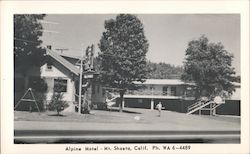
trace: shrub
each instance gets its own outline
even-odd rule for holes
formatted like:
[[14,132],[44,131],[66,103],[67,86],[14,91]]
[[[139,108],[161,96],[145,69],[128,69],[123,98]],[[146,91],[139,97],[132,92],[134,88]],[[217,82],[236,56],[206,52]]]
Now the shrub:
[[50,102],[49,106],[49,110],[56,111],[57,111],[57,115],[60,115],[60,112],[64,110],[64,108],[68,106],[67,102],[65,101],[63,101],[63,93],[60,93],[54,92],[52,96],[51,102]]

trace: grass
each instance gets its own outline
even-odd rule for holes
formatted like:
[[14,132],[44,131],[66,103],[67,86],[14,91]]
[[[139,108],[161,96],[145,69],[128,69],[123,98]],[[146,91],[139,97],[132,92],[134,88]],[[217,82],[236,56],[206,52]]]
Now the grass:
[[[59,126],[56,128],[60,129],[62,127],[65,129],[90,129],[94,126],[96,130],[97,129],[107,128],[108,129],[112,127],[128,129],[144,129],[159,130],[157,129],[166,130],[240,130],[240,117],[229,117],[211,116],[187,115],[184,113],[179,113],[166,110],[162,111],[161,117],[158,117],[158,112],[155,110],[144,109],[126,108],[127,112],[108,111],[94,110],[91,111],[91,114],[83,114],[64,112],[63,111],[61,116],[55,116],[56,112],[45,112],[41,113],[33,112],[31,113],[27,112],[15,111],[14,117],[15,119],[15,127],[21,128],[25,128],[29,121],[30,127],[37,127],[43,124],[43,128],[45,128],[49,125],[51,126],[53,121],[53,124]],[[36,123],[38,126],[33,126],[31,125]]]
[[[15,111],[14,117],[15,121],[47,121],[66,122],[88,122],[107,123],[120,123],[133,122],[135,121],[134,117],[135,117],[139,114],[136,112],[130,112],[132,113],[126,112],[126,111],[122,113],[115,111],[117,110],[108,111],[94,110],[89,114],[79,114],[75,112],[71,113],[72,112],[62,112],[59,117],[55,112],[48,111],[39,113],[38,112],[34,112],[30,113],[30,112],[19,111]],[[142,118],[141,120],[140,118],[141,122],[143,122]]]

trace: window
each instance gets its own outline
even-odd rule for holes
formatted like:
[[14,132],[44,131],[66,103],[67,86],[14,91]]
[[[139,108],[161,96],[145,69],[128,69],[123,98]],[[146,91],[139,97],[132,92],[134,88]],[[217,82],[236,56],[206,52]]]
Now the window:
[[54,92],[67,92],[67,80],[65,79],[54,79]]
[[176,96],[176,87],[171,87],[171,94],[172,96]]
[[150,91],[149,91],[151,95],[153,95],[155,88],[155,87],[151,85],[149,88]]
[[51,64],[47,64],[47,70],[52,70],[52,65]]
[[150,86],[149,88],[150,90],[154,90],[155,89],[154,86]]
[[46,71],[52,71],[52,61],[50,60],[49,59],[46,65]]
[[163,95],[168,95],[168,88],[169,87],[165,86],[163,88]]
[[184,95],[187,97],[191,97],[195,96],[195,89],[191,87],[187,87],[185,91],[184,90]]

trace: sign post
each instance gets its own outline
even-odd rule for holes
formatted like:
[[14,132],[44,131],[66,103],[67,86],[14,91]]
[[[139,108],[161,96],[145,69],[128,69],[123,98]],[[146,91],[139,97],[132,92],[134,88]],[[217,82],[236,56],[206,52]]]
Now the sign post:
[[[81,104],[82,98],[82,88],[86,88],[83,90],[85,90],[84,99],[83,97],[84,104],[85,106],[86,95],[86,91],[88,86],[90,82],[89,79],[95,78],[94,77],[95,71],[93,71],[93,63],[94,49],[94,45],[90,46],[92,47],[87,47],[85,55],[86,56],[84,60],[83,55],[81,56],[80,63],[80,71],[79,88],[79,92],[78,109],[78,113],[81,114],[82,102]],[[82,78],[86,79],[88,80],[86,84],[84,85],[82,85]],[[85,62],[85,68],[83,68],[83,59]],[[83,72],[83,69],[88,71]]]
[[79,93],[78,108],[78,113],[81,114],[81,99],[82,93],[81,95],[82,91],[82,79],[83,65],[83,56],[81,56],[80,67],[80,73],[79,88]]

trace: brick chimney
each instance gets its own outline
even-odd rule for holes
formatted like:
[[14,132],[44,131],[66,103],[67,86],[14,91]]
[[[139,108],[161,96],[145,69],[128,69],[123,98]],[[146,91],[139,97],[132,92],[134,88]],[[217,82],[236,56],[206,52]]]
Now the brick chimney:
[[52,48],[52,46],[51,45],[47,45],[47,48],[51,50]]

